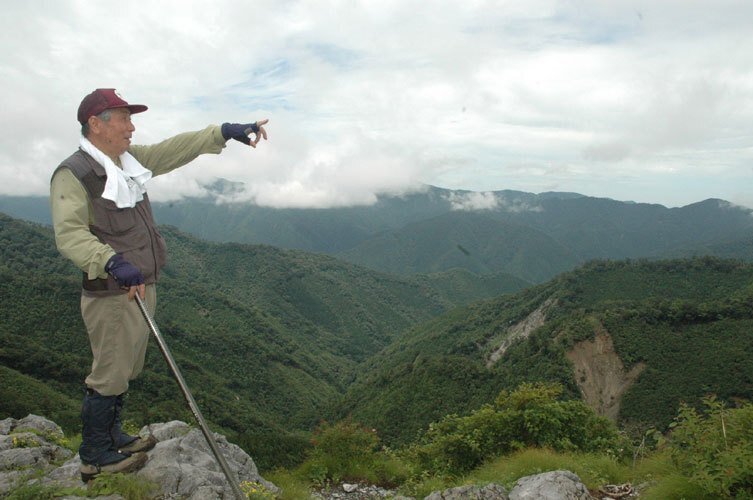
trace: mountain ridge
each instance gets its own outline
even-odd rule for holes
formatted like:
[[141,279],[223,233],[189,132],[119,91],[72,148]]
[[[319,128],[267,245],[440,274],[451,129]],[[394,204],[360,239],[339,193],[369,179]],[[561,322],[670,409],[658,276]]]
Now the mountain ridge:
[[[745,243],[753,233],[753,210],[712,198],[681,207],[669,208],[656,204],[625,202],[570,193],[549,192],[537,194],[506,190],[483,193],[463,190],[449,190],[428,186],[424,190],[400,196],[380,195],[372,206],[322,209],[275,209],[246,204],[218,203],[220,194],[165,203],[152,203],[158,223],[174,226],[207,241],[263,244],[337,256],[379,271],[404,274],[450,270],[455,265],[476,272],[511,272],[519,278],[541,282],[592,259],[667,258],[718,253],[726,257],[751,258]],[[0,197],[0,211],[49,224],[49,211],[46,199]],[[524,258],[516,264],[495,257],[519,239],[521,227],[527,228],[527,236],[516,244],[528,243],[520,251]],[[446,235],[465,230],[463,240],[447,246]],[[474,258],[460,258],[471,247],[488,251],[474,251]],[[485,229],[477,222],[482,218],[492,219]],[[238,188],[231,184],[220,184],[221,191]],[[418,247],[431,250],[434,256],[418,251]],[[538,232],[539,238],[526,239]]]

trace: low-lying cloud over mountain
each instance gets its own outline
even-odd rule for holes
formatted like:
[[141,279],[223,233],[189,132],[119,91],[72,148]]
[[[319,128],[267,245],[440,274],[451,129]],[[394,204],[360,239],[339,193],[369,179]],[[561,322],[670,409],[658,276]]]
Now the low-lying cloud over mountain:
[[[51,171],[78,146],[77,105],[95,87],[116,87],[128,101],[148,104],[149,111],[135,117],[134,143],[148,144],[210,123],[243,122],[269,117],[269,140],[253,150],[232,142],[220,157],[204,157],[185,169],[149,183],[153,200],[166,201],[206,194],[203,186],[218,176],[244,183],[245,189],[231,198],[271,207],[331,207],[372,205],[380,195],[412,192],[424,184],[483,192],[510,189],[532,192],[565,191],[679,207],[701,199],[718,198],[751,207],[753,112],[752,58],[753,38],[748,35],[753,4],[729,0],[705,0],[653,2],[536,0],[528,2],[469,2],[430,1],[327,3],[262,1],[249,5],[220,0],[211,6],[189,0],[179,8],[159,2],[118,5],[118,20],[125,28],[112,37],[101,22],[111,17],[111,3],[63,0],[39,5],[27,2],[8,3],[0,20],[0,38],[7,49],[0,54],[0,91],[7,96],[0,124],[0,194],[41,195],[47,192]],[[476,199],[472,207],[492,201]]]

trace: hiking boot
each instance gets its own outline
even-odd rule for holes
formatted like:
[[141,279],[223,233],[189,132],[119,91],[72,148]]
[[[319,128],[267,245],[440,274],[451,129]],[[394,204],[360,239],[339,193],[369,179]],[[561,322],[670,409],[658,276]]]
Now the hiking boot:
[[120,454],[125,458],[116,462],[103,465],[97,465],[81,463],[80,470],[81,480],[86,483],[94,479],[99,474],[103,472],[112,473],[127,473],[134,472],[142,468],[146,463],[148,459],[147,454],[142,452],[127,455]]
[[[90,388],[86,388],[82,409],[82,440],[79,450],[79,456],[81,460],[80,472],[82,481],[88,482],[102,472],[133,472],[143,467],[148,458],[145,452],[138,452],[137,448],[153,448],[157,441],[152,437],[153,443],[148,438],[143,439],[127,435],[121,432],[119,418],[122,407],[122,397],[113,395],[105,396]],[[124,449],[119,448],[119,444],[125,444]],[[130,448],[134,453],[128,452]]]
[[129,452],[131,453],[151,450],[156,444],[156,439],[151,435],[147,438],[141,438],[138,436],[132,436],[122,431],[122,420],[121,416],[124,404],[125,393],[115,396],[114,413],[114,421],[111,429],[112,439],[115,444],[115,449],[122,452]]
[[152,434],[148,435],[146,438],[138,437],[133,437],[123,433],[122,436],[127,437],[124,441],[127,441],[126,445],[119,447],[118,451],[121,453],[130,453],[145,452],[154,448],[158,441]]
[[82,463],[102,466],[121,461],[127,456],[117,453],[117,447],[114,441],[112,432],[114,424],[116,396],[104,396],[92,389],[86,388],[82,409],[82,441],[79,449],[79,453]]

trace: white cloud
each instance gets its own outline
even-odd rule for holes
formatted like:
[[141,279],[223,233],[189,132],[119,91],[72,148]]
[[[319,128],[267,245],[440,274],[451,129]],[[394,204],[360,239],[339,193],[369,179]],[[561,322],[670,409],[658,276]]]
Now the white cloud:
[[95,87],[114,86],[129,100],[149,105],[151,110],[135,117],[137,142],[148,143],[211,123],[269,118],[269,142],[252,151],[231,143],[220,157],[204,157],[164,179],[155,179],[151,192],[156,200],[203,193],[201,185],[218,176],[247,184],[243,199],[276,206],[322,206],[370,203],[379,192],[406,192],[423,183],[484,192],[502,189],[574,191],[592,195],[678,205],[715,197],[752,205],[749,192],[753,135],[753,45],[748,29],[753,4],[730,0],[601,1],[597,0],[483,1],[387,1],[131,2],[63,0],[56,2],[6,2],[0,26],[0,91],[6,96],[0,122],[0,194],[44,194],[54,167],[76,147],[78,131],[75,114],[80,99]]
[[499,202],[494,192],[454,192],[449,195],[448,200],[450,202],[452,210],[472,211],[493,210],[499,206]]

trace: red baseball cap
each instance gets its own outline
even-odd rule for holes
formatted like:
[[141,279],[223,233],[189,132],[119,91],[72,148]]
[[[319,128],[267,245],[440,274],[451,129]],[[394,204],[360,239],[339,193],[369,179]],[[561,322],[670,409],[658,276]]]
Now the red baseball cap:
[[88,118],[99,114],[108,109],[119,108],[128,108],[132,114],[138,113],[148,110],[147,106],[139,104],[130,104],[123,99],[114,89],[96,89],[85,97],[82,101],[78,109],[78,120],[82,125],[87,122]]

